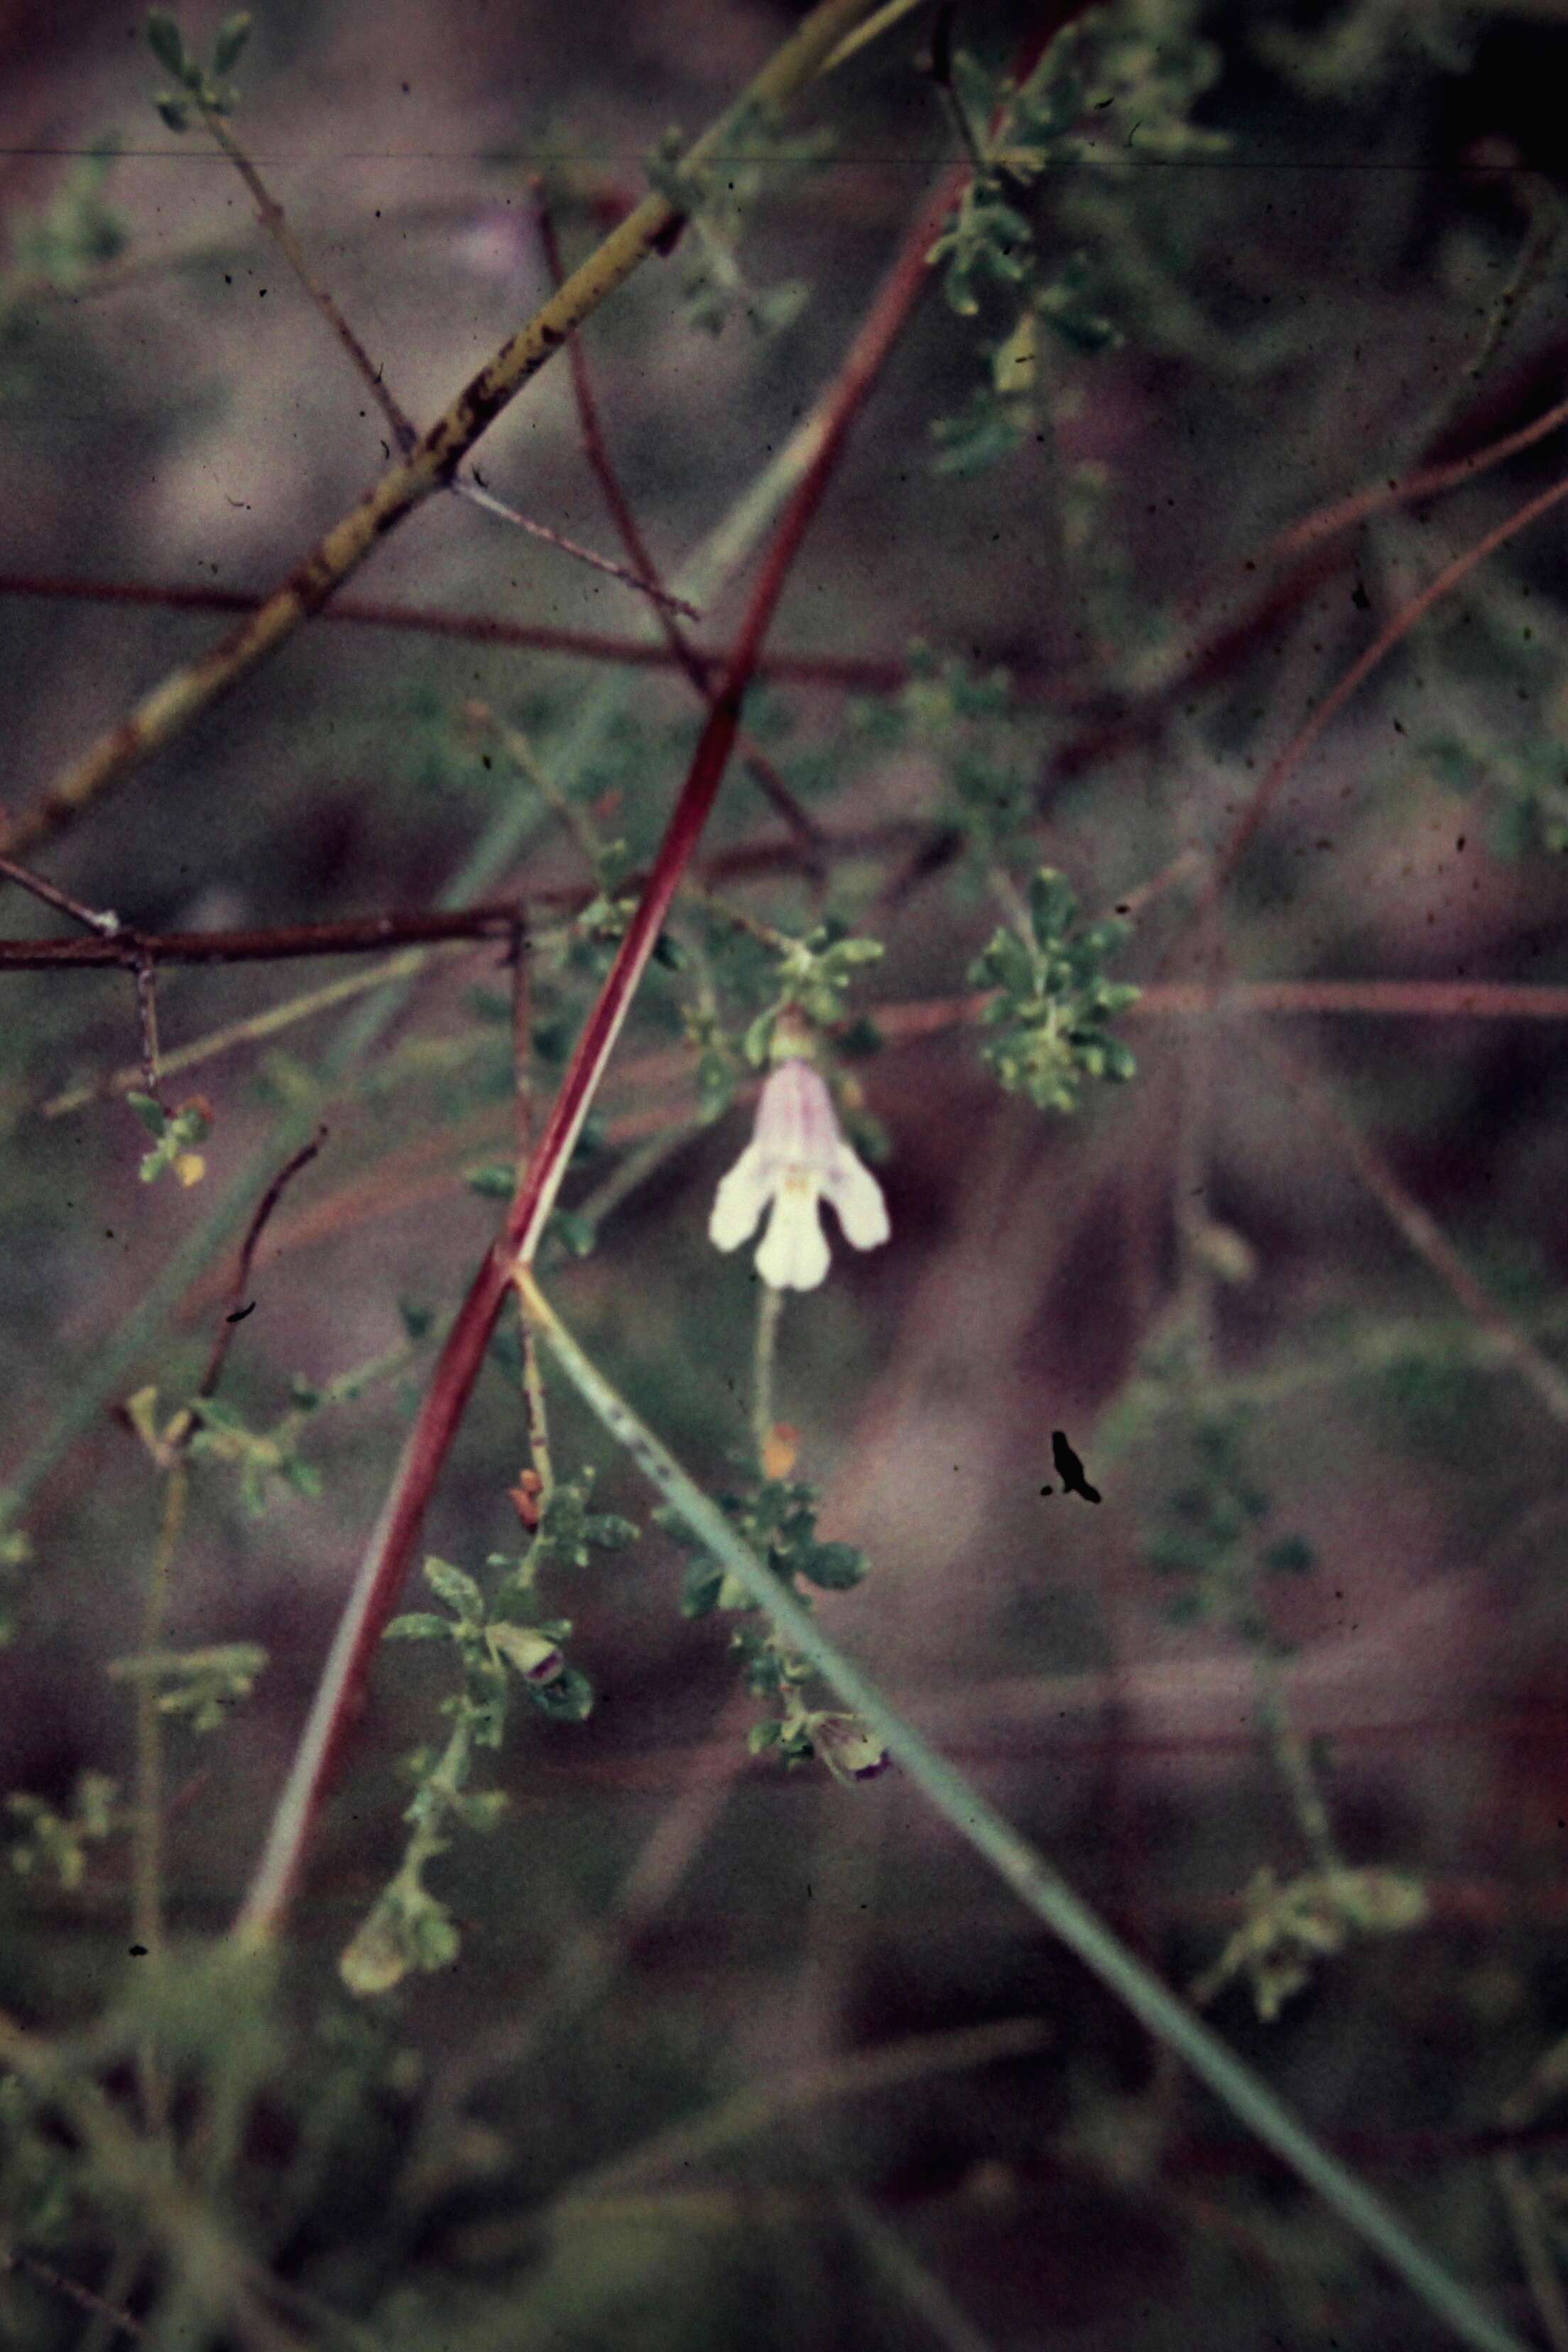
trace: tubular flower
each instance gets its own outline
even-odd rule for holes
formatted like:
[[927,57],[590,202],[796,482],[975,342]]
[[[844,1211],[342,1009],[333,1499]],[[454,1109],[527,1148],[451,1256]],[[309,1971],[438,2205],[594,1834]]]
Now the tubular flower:
[[709,1226],[710,1238],[720,1250],[731,1251],[749,1239],[771,1207],[768,1227],[754,1261],[760,1276],[773,1289],[810,1289],[820,1284],[829,1268],[829,1251],[819,1212],[823,1197],[833,1204],[847,1240],[862,1250],[881,1244],[891,1231],[880,1186],[840,1133],[829,1089],[820,1073],[805,1059],[792,1056],[776,1064],[763,1087],[752,1139],[720,1184]]

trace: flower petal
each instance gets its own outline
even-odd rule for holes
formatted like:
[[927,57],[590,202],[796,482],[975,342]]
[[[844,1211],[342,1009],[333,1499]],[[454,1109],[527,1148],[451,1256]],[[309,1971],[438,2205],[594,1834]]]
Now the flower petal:
[[772,1158],[791,1165],[826,1167],[839,1137],[830,1092],[820,1073],[806,1059],[792,1056],[775,1065],[763,1083],[755,1122],[755,1139]]
[[879,1182],[848,1144],[841,1142],[825,1189],[837,1212],[846,1238],[856,1247],[863,1250],[880,1245],[890,1237],[890,1225],[882,1191]]
[[828,1271],[830,1255],[820,1216],[816,1180],[797,1175],[786,1178],[775,1194],[768,1230],[755,1259],[757,1270],[771,1288],[806,1290],[819,1286]]
[[720,1181],[709,1225],[709,1240],[721,1251],[731,1251],[748,1239],[756,1229],[773,1190],[773,1181],[767,1172],[763,1150],[754,1140]]

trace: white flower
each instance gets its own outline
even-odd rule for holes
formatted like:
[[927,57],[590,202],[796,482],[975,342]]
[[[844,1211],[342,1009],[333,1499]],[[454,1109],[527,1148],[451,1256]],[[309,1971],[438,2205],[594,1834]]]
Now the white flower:
[[750,1238],[771,1204],[771,1218],[755,1262],[762,1278],[773,1289],[810,1289],[820,1284],[829,1268],[829,1252],[819,1213],[823,1196],[832,1202],[847,1241],[864,1250],[886,1242],[890,1229],[880,1185],[840,1134],[829,1089],[820,1073],[806,1060],[793,1056],[777,1064],[763,1084],[752,1142],[720,1183],[709,1227],[710,1239],[720,1250],[731,1251]]

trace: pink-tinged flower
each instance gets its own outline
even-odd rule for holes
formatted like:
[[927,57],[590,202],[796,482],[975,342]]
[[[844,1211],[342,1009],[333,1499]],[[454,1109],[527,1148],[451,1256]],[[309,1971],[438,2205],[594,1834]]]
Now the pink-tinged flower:
[[808,1718],[814,1749],[837,1779],[847,1782],[868,1780],[887,1769],[890,1761],[884,1745],[857,1717],[821,1714]]
[[765,1283],[774,1289],[809,1289],[820,1284],[829,1268],[829,1251],[819,1212],[824,1197],[833,1204],[847,1240],[862,1250],[881,1244],[891,1231],[880,1186],[840,1133],[829,1089],[820,1073],[807,1060],[793,1056],[778,1063],[763,1084],[752,1142],[720,1183],[709,1227],[710,1240],[722,1251],[733,1250],[751,1237],[766,1212],[772,1214],[754,1264]]
[[507,1622],[498,1622],[486,1628],[486,1637],[492,1651],[505,1658],[526,1682],[539,1686],[555,1680],[564,1671],[565,1658],[554,1641],[542,1633]]

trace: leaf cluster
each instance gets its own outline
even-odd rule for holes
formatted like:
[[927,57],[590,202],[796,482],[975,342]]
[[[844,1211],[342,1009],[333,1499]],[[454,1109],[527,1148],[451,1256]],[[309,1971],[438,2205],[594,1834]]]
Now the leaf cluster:
[[680,281],[685,315],[690,325],[717,337],[738,312],[760,337],[779,334],[794,322],[810,297],[804,281],[788,280],[762,290],[751,286],[740,263],[739,247],[753,209],[766,189],[820,165],[834,148],[833,133],[823,127],[804,132],[789,127],[779,110],[755,104],[737,115],[723,153],[693,165],[684,159],[685,134],[675,127],[667,131],[646,163],[650,184],[680,214],[685,251]]
[[184,133],[195,114],[227,115],[235,110],[238,95],[227,79],[246,47],[251,28],[251,16],[246,10],[233,14],[221,24],[216,35],[210,65],[205,67],[186,49],[180,25],[171,11],[156,7],[149,12],[145,26],[147,41],[154,56],[178,87],[157,94],[153,102],[167,129]]
[[[860,1582],[868,1570],[865,1555],[858,1548],[840,1542],[823,1542],[816,1537],[817,1499],[814,1488],[803,1482],[768,1479],[752,1496],[721,1495],[720,1505],[742,1538],[793,1593],[800,1578],[821,1590],[847,1591]],[[703,1617],[715,1609],[752,1612],[757,1606],[721,1562],[705,1554],[691,1561],[683,1579],[680,1610],[689,1618]],[[662,1512],[658,1523],[678,1533],[683,1523]],[[767,1679],[748,1678],[750,1687],[760,1690],[773,1686]]]
[[858,704],[851,721],[858,736],[879,748],[908,747],[920,751],[942,771],[942,789],[934,814],[956,828],[982,867],[1022,857],[1034,813],[1037,738],[1016,700],[1007,671],[999,667],[982,673],[956,656],[942,656],[924,640],[914,639],[908,648],[909,680],[897,695],[883,702]]
[[0,1647],[14,1638],[15,1627],[11,1599],[22,1570],[32,1557],[32,1542],[26,1531],[11,1523],[15,1509],[14,1498],[0,1489]]
[[772,1057],[780,1025],[803,1024],[813,1032],[832,1028],[845,1017],[847,996],[859,969],[880,959],[885,950],[880,940],[849,934],[846,926],[834,918],[795,940],[780,936],[773,971],[774,999],[749,1024],[741,1044],[745,1058],[754,1067],[763,1067]]
[[1124,1083],[1136,1074],[1132,1052],[1104,1025],[1138,998],[1137,987],[1107,980],[1104,966],[1130,935],[1127,925],[1113,918],[1079,929],[1076,897],[1059,872],[1042,866],[1030,882],[1027,896],[1027,929],[1001,928],[970,970],[972,984],[997,992],[983,1018],[997,1033],[982,1050],[1006,1091],[1025,1093],[1037,1108],[1072,1111],[1084,1076]]
[[958,316],[982,321],[988,375],[963,410],[934,425],[938,472],[971,475],[1008,455],[1036,426],[1040,331],[1080,354],[1105,351],[1121,341],[1088,252],[1068,253],[1053,272],[1041,261],[1033,221],[1021,204],[1033,184],[1048,173],[1089,162],[1111,140],[1163,160],[1220,152],[1226,137],[1193,125],[1188,110],[1219,74],[1219,52],[1190,30],[1188,7],[1164,0],[1116,0],[1116,5],[1090,10],[1059,33],[1021,85],[964,49],[952,55],[947,86],[976,165],[954,212],[931,249],[930,261],[944,266],[946,299]]
[[257,1519],[266,1515],[273,1482],[312,1501],[322,1493],[321,1474],[315,1465],[303,1458],[298,1450],[310,1417],[310,1408],[297,1407],[285,1413],[270,1431],[252,1430],[234,1406],[214,1396],[193,1399],[192,1409],[200,1425],[189,1443],[192,1455],[229,1465],[237,1470],[240,1505],[247,1517]]
[[142,1183],[155,1182],[165,1171],[172,1171],[181,1185],[189,1188],[201,1181],[206,1171],[206,1161],[198,1148],[210,1133],[214,1117],[211,1105],[204,1097],[194,1097],[172,1114],[151,1094],[131,1090],[124,1098],[154,1142],[140,1161],[139,1173]]
[[107,1670],[114,1678],[169,1685],[159,1690],[154,1703],[159,1713],[187,1718],[193,1730],[203,1734],[216,1729],[226,1721],[231,1708],[248,1697],[268,1661],[266,1650],[252,1643],[233,1643],[208,1646],[187,1652],[158,1651],[112,1661]]
[[86,1769],[77,1777],[69,1811],[63,1815],[40,1797],[18,1791],[5,1796],[5,1810],[20,1828],[7,1853],[11,1866],[18,1875],[28,1877],[50,1872],[63,1889],[71,1890],[80,1885],[88,1870],[88,1847],[113,1834],[122,1823],[116,1804],[118,1785],[110,1776]]
[[[82,285],[97,270],[121,255],[130,239],[124,219],[106,204],[105,191],[119,152],[118,137],[110,134],[72,164],[49,205],[36,215],[18,210],[12,214],[10,277],[30,286],[41,285],[67,294]],[[8,289],[0,279],[0,299]]]
[[1162,1517],[1146,1541],[1146,1554],[1154,1571],[1179,1586],[1166,1612],[1174,1622],[1217,1622],[1258,1651],[1278,1656],[1283,1647],[1270,1627],[1260,1599],[1260,1576],[1305,1574],[1317,1561],[1310,1543],[1296,1534],[1264,1542],[1262,1530],[1272,1511],[1271,1498],[1248,1471],[1244,1449],[1247,1415],[1239,1408],[1196,1416],[1192,1430],[1194,1465],[1192,1477],[1170,1496]]
[[[857,1718],[835,1710],[808,1708],[801,1690],[814,1671],[772,1632],[742,1626],[731,1636],[731,1649],[740,1658],[744,1686],[777,1709],[751,1727],[747,1745],[753,1755],[773,1751],[791,1767],[818,1758],[840,1780],[871,1778],[888,1760],[880,1743]],[[721,1495],[718,1502],[741,1538],[795,1598],[811,1606],[799,1584],[838,1592],[854,1589],[867,1574],[868,1560],[858,1546],[819,1539],[816,1531],[818,1503],[814,1488],[802,1481],[766,1479],[750,1495]],[[745,1584],[719,1559],[700,1554],[689,1561],[681,1581],[681,1613],[694,1619],[712,1613],[762,1614]],[[674,1510],[661,1509],[655,1517],[679,1541],[686,1524]]]
[[1548,727],[1521,744],[1508,745],[1489,731],[1483,743],[1450,731],[1426,739],[1419,749],[1439,780],[1462,793],[1486,790],[1491,802],[1487,844],[1489,853],[1505,863],[1518,863],[1529,857],[1568,854],[1568,748],[1558,727]]
[[1341,1952],[1352,1935],[1399,1933],[1418,1927],[1427,1916],[1428,1901],[1421,1883],[1410,1875],[1380,1867],[1337,1868],[1310,1873],[1281,1885],[1268,1866],[1258,1869],[1246,1893],[1244,1918],[1195,1992],[1205,2002],[1234,1979],[1246,1980],[1260,2019],[1274,2021],[1286,2001],[1308,1987],[1316,1964]]
[[443,1609],[405,1612],[387,1625],[385,1639],[451,1644],[461,1662],[461,1686],[440,1703],[451,1728],[439,1747],[422,1747],[407,1761],[416,1787],[404,1816],[412,1830],[402,1862],[340,1959],[340,1973],[351,1990],[361,1997],[391,1990],[411,1971],[438,1969],[457,1958],[461,1932],[447,1904],[425,1884],[425,1870],[449,1845],[451,1829],[486,1832],[495,1827],[506,1807],[504,1791],[469,1787],[478,1749],[501,1747],[511,1690],[520,1684],[537,1710],[555,1722],[581,1723],[595,1704],[592,1682],[565,1654],[572,1621],[542,1616],[535,1599],[537,1579],[547,1565],[581,1570],[597,1550],[617,1549],[639,1533],[631,1521],[591,1509],[592,1472],[574,1480],[554,1486],[527,1551],[520,1557],[492,1553],[486,1565],[499,1577],[490,1594],[466,1570],[433,1556],[425,1561],[424,1577]]

